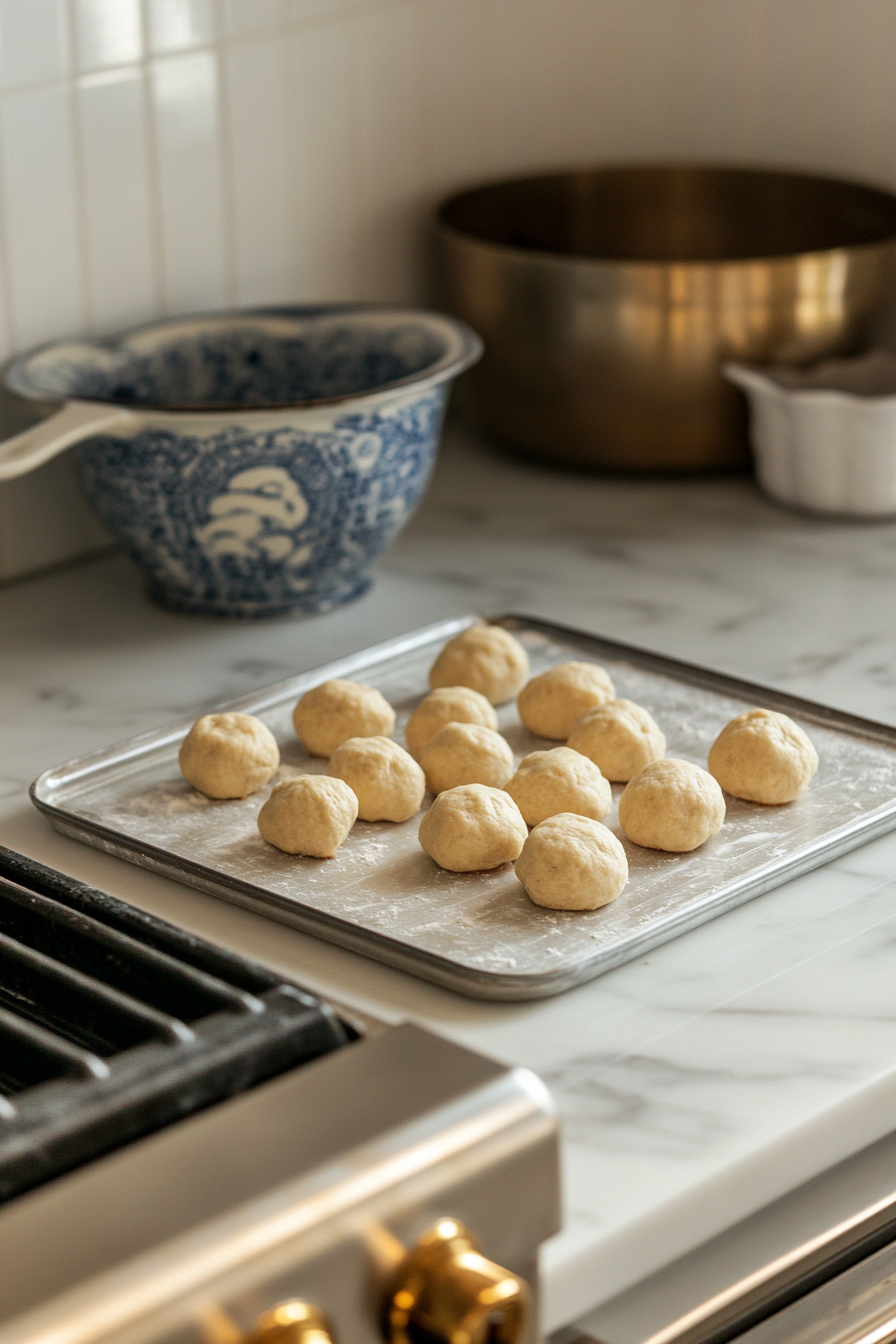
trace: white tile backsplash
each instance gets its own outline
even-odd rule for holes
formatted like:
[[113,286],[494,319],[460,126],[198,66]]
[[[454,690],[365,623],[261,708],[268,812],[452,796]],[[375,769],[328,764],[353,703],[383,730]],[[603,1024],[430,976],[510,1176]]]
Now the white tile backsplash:
[[[849,118],[855,123],[863,145],[863,161],[870,176],[891,186],[896,185],[896,98],[892,79],[893,53],[896,49],[896,7],[888,0],[866,0],[869,10],[868,22],[871,29],[873,54],[868,68],[863,72],[865,87],[861,100],[863,116]],[[844,95],[841,91],[838,100],[843,101]]]
[[140,0],[74,0],[77,70],[84,73],[130,64],[143,56],[143,38]]
[[151,64],[151,83],[161,221],[164,297],[168,311],[189,310],[223,306],[231,297],[227,277],[226,243],[229,220],[225,218],[221,149],[217,58],[212,50],[203,50],[156,60]]
[[19,348],[84,330],[89,325],[80,206],[81,196],[77,169],[73,117],[73,91],[68,85],[54,85],[8,96],[0,100],[0,172],[2,176],[3,226],[13,339]]
[[222,0],[221,17],[224,32],[229,35],[256,34],[273,30],[279,27],[283,18],[282,0]]
[[361,229],[359,156],[353,35],[348,20],[296,28],[289,37],[288,79],[292,154],[290,168],[295,200],[294,270],[284,286],[284,297],[316,301],[330,299],[344,301],[363,296],[358,243]]
[[354,54],[354,98],[358,154],[353,165],[357,178],[357,241],[359,269],[356,281],[360,297],[370,301],[389,300],[412,301],[418,289],[419,242],[426,209],[423,192],[426,157],[422,111],[424,77],[421,7],[417,0],[397,0],[360,11],[351,19]]
[[214,32],[212,0],[146,0],[150,48],[155,55],[186,50],[208,44],[214,38]]
[[309,20],[334,19],[340,17],[351,7],[365,0],[281,0],[284,8],[284,18],[289,23],[301,22]]
[[[724,159],[731,156],[750,157],[757,112],[757,63],[764,9],[758,4],[745,4],[740,0],[694,0],[691,9],[693,31],[701,33],[701,41],[693,46],[687,74],[690,92],[683,114],[682,132],[692,138],[695,153],[706,159]],[[711,114],[711,110],[723,106],[728,110],[724,119]]]
[[61,79],[69,70],[69,51],[65,0],[0,0],[0,89],[10,89],[29,84]]
[[[896,0],[0,0],[0,355],[55,336],[112,329],[162,313],[239,303],[361,298],[412,301],[424,294],[423,224],[440,195],[470,182],[558,165],[612,159],[695,158],[792,164],[896,185]],[[0,556],[8,516],[0,506]]]
[[351,297],[409,299],[420,293],[420,226],[440,195],[467,182],[554,165],[618,158],[696,157],[800,164],[896,184],[896,98],[890,77],[896,46],[895,0],[0,0],[0,276],[10,287],[11,345],[209,304]]
[[289,47],[283,35],[278,33],[233,44],[222,56],[226,97],[237,288],[243,303],[275,303],[282,298],[285,284],[295,288],[297,216],[296,186],[293,165],[296,137],[290,133]]
[[487,173],[489,161],[488,126],[490,64],[482,39],[482,0],[456,0],[448,5],[439,0],[424,0],[419,7],[419,34],[422,75],[420,85],[422,157],[421,183],[429,197]]
[[481,33],[470,37],[482,42],[485,64],[483,81],[486,106],[482,130],[488,153],[484,175],[505,176],[527,171],[540,165],[542,160],[538,142],[542,118],[541,75],[541,26],[546,7],[541,0],[487,0],[482,7]]
[[160,290],[157,251],[154,245],[152,199],[150,183],[144,70],[136,65],[82,78],[77,84],[78,120],[84,188],[84,210],[87,240],[87,285],[91,298],[92,327],[98,333],[113,331],[146,319],[158,310]]

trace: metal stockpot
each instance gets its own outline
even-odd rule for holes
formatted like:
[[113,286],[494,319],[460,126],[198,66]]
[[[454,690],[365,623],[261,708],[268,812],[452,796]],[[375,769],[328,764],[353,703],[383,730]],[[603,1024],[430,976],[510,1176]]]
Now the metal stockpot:
[[479,187],[451,198],[439,210],[439,250],[447,304],[484,336],[487,354],[471,376],[486,429],[523,454],[575,466],[627,471],[682,471],[734,468],[749,462],[742,398],[719,373],[725,360],[800,364],[861,348],[886,314],[896,266],[896,196],[866,186],[801,174],[730,168],[620,167],[559,173]]

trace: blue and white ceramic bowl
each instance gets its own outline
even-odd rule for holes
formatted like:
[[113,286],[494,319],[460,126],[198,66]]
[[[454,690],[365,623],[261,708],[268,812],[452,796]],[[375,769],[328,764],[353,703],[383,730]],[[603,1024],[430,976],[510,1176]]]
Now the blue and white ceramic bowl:
[[65,403],[56,415],[1,448],[6,475],[13,475],[71,445],[83,489],[109,530],[148,574],[151,596],[170,609],[227,616],[264,618],[296,610],[322,612],[361,594],[369,584],[369,569],[417,506],[431,472],[450,380],[480,357],[482,343],[466,325],[445,316],[416,310],[332,306],[228,312],[159,322],[106,341],[57,343],[16,359],[6,370],[7,386],[29,399]]

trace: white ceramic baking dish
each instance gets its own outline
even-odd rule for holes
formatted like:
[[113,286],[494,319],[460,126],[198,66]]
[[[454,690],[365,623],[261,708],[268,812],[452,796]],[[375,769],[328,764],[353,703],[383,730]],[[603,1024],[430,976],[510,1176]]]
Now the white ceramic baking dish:
[[759,484],[769,496],[780,503],[822,514],[875,518],[896,517],[896,356],[883,351],[874,351],[854,359],[827,361],[810,369],[759,368],[733,363],[724,365],[724,375],[746,393],[750,404],[750,432]]

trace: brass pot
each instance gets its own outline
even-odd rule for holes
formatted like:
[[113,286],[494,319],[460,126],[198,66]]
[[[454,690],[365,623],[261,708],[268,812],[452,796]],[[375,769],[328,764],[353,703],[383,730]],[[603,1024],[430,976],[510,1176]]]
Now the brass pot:
[[896,196],[866,186],[802,174],[732,168],[656,166],[571,171],[488,185],[452,197],[439,210],[440,263],[447,304],[483,335],[487,353],[471,377],[487,431],[522,454],[576,466],[625,471],[683,471],[736,468],[749,462],[742,395],[724,381],[719,368],[727,360],[800,364],[862,348],[889,306],[896,261]]

